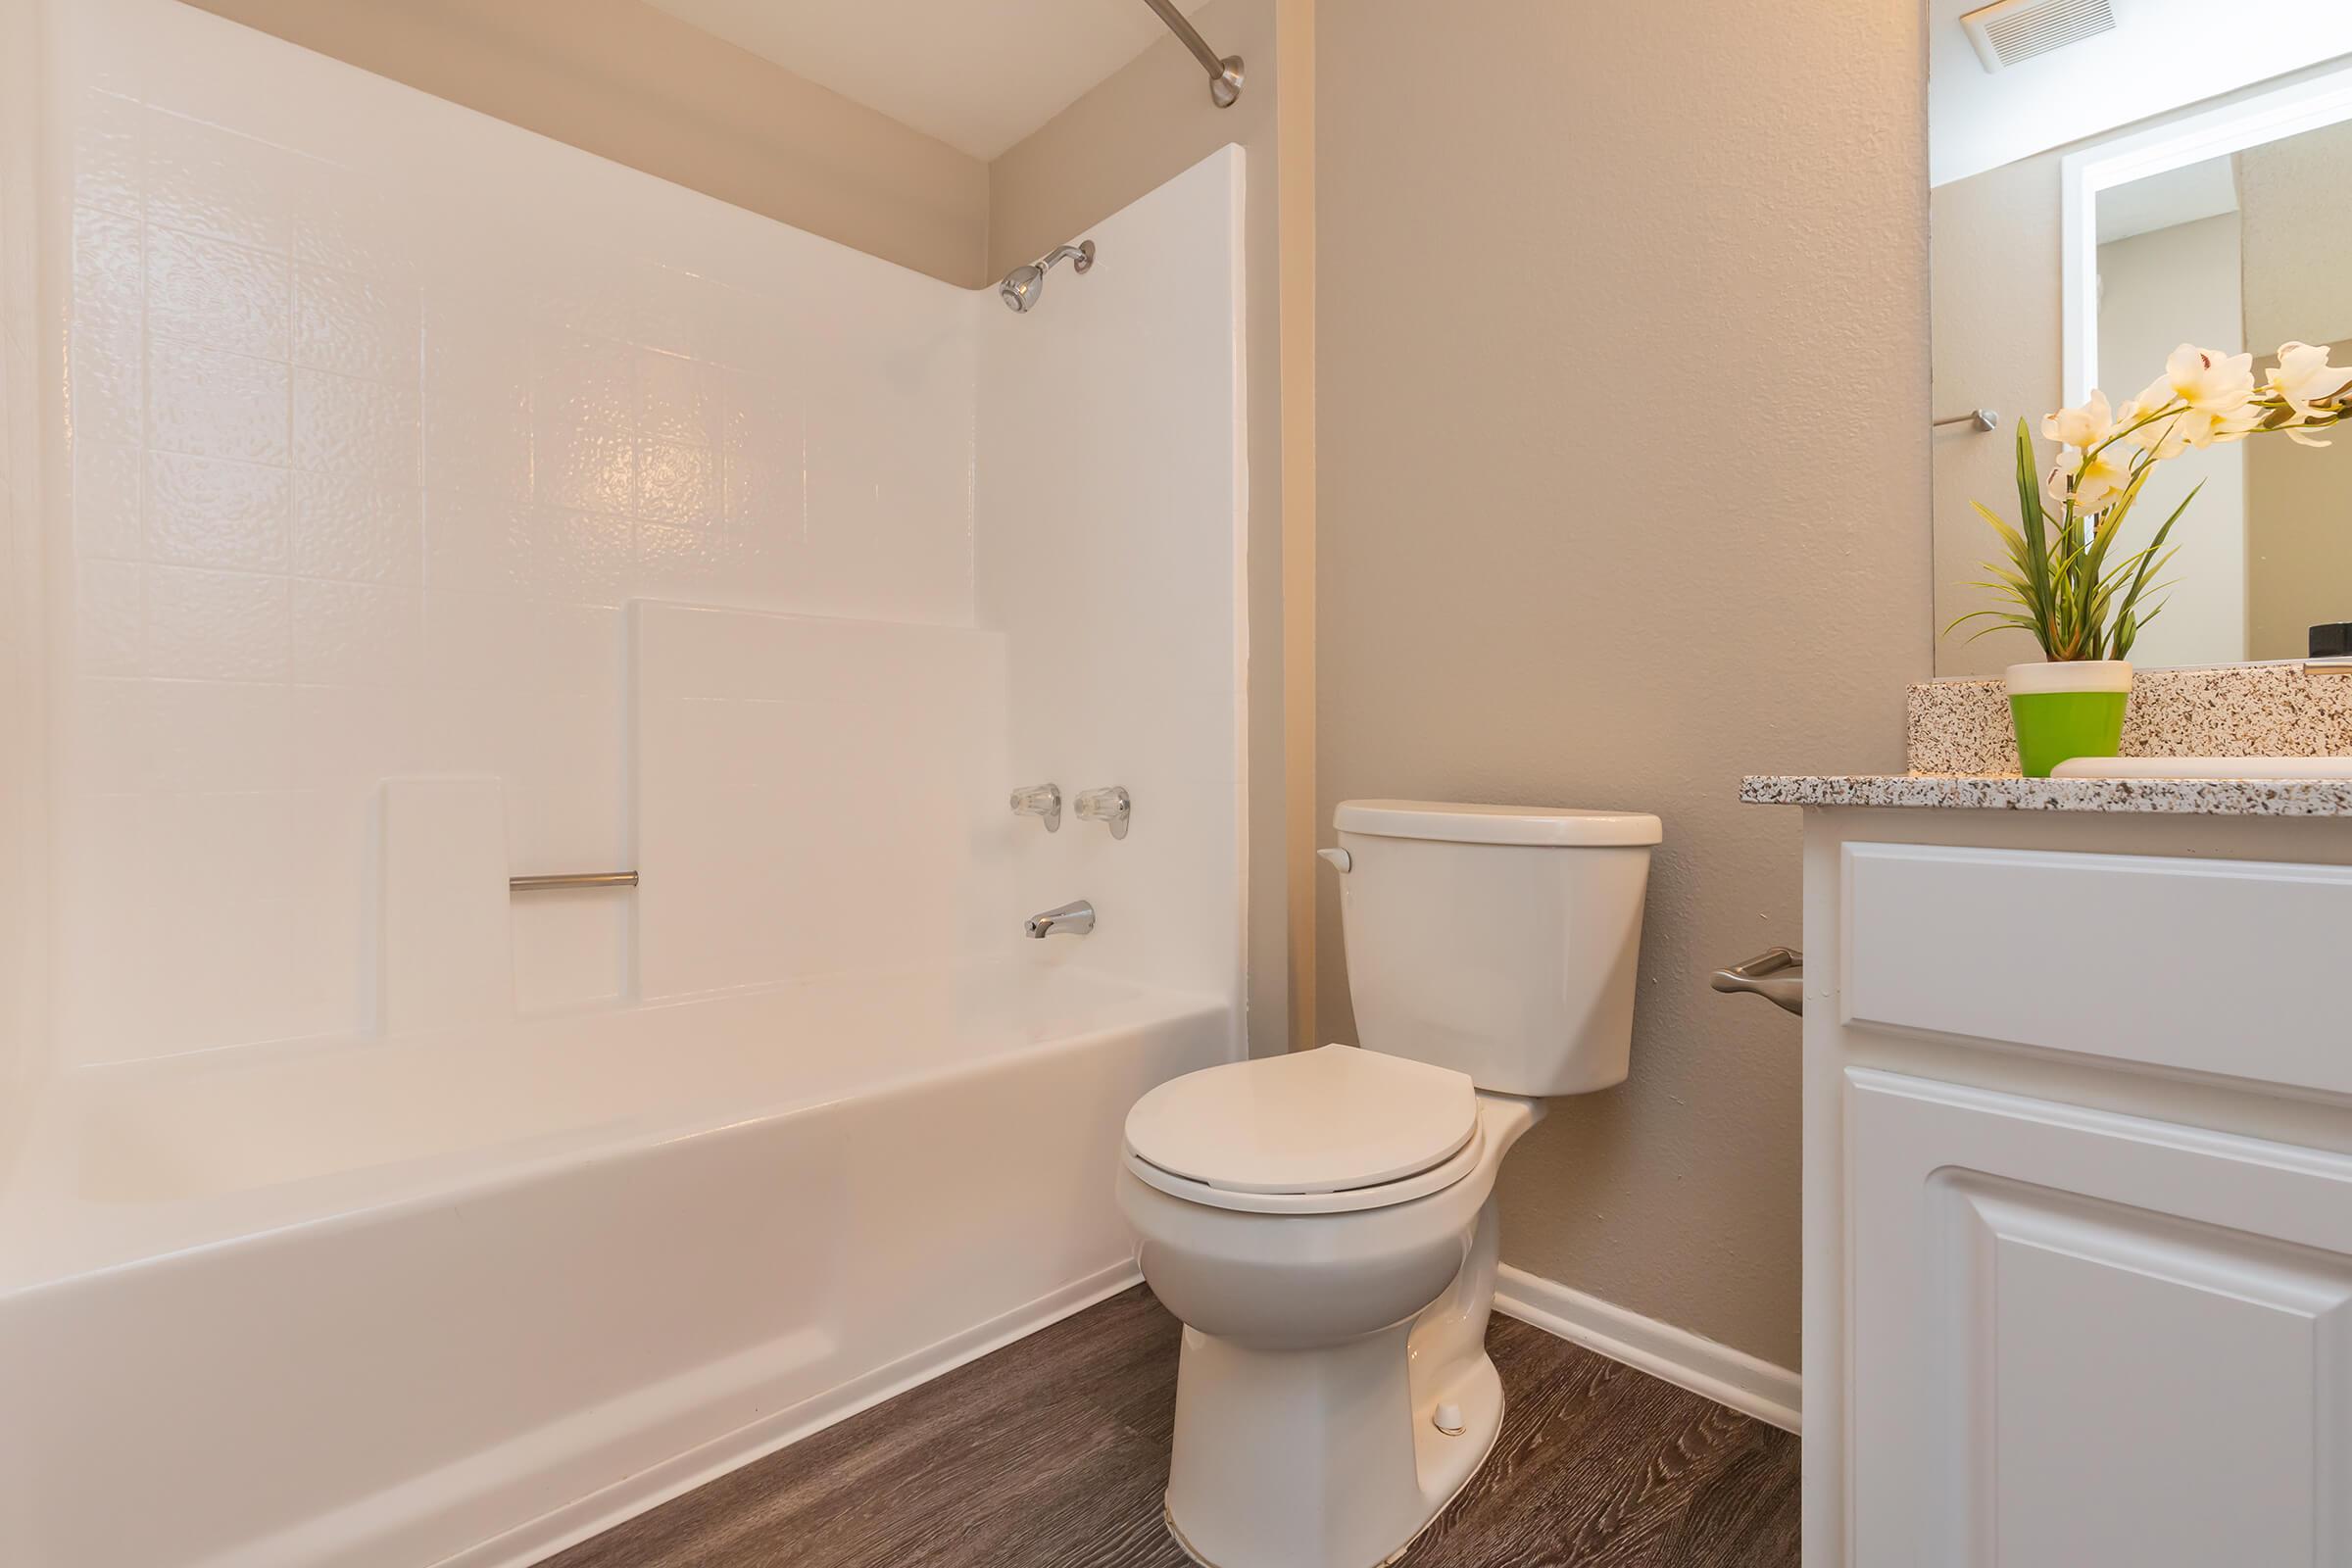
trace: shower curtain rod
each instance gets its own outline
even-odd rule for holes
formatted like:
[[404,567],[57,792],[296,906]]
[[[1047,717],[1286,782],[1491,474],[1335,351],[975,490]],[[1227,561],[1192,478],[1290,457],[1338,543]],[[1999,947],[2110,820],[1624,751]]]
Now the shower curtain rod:
[[1229,107],[1238,99],[1243,82],[1243,59],[1238,56],[1218,57],[1172,0],[1144,0],[1200,62],[1209,76],[1212,102],[1219,108]]

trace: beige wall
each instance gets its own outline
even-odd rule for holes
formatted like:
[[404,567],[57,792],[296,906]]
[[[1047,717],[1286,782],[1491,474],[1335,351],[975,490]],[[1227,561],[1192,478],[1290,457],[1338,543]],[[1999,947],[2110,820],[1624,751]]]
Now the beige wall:
[[[1310,8],[1294,0],[1217,0],[1193,16],[1198,27],[1221,53],[1243,55],[1247,81],[1239,103],[1223,111],[1210,105],[1203,72],[1172,37],[1162,40],[997,160],[991,170],[990,271],[997,274],[1075,235],[1230,141],[1245,148],[1248,345],[1249,580],[1250,1032],[1253,1052],[1279,1052],[1291,1039],[1285,840],[1286,782],[1297,782],[1285,759],[1284,548],[1286,472],[1283,458],[1283,246],[1290,238],[1280,222],[1286,178],[1296,190],[1307,172],[1280,143],[1282,90],[1308,56],[1303,33]],[[1292,496],[1291,523],[1304,529],[1311,514],[1311,493]],[[1304,607],[1292,624],[1311,628],[1311,607]],[[1287,476],[1295,492],[1309,473]]]
[[[2156,466],[2128,520],[2116,554],[2144,546],[2195,490],[2196,502],[2168,539],[2175,555],[2160,576],[2162,612],[2140,632],[2130,657],[2148,667],[2229,662],[2247,658],[2247,442],[2189,451]],[[2100,281],[2097,383],[2118,403],[2153,383],[2178,346],[2184,341],[2233,354],[2245,349],[2239,215],[2233,213],[2168,226],[2108,243],[2097,250]]]
[[2348,177],[2352,177],[2352,121],[2245,150],[2235,158],[2243,228],[2246,347],[2265,354],[2286,341],[2330,342],[2352,336],[2352,284],[2346,280],[2345,258],[2352,253],[2352,204],[2342,199]]
[[45,391],[64,375],[62,335],[46,329],[39,304],[38,187],[42,153],[40,10],[36,0],[0,0],[0,1175],[8,1171],[32,1107],[31,1082],[46,1064],[47,1013],[48,848],[46,670],[48,561],[44,546],[44,467],[53,474],[62,460],[62,433],[35,412],[55,405]]
[[[2352,444],[2338,434],[2326,449],[2307,448],[2275,437],[2243,444],[2248,517],[2249,659],[2300,659],[2308,653],[2311,625],[2352,619]],[[2352,364],[2352,340],[2331,345],[2330,364]]]
[[[1558,1102],[1501,1176],[1505,1261],[1790,1367],[1799,1357],[1799,1040],[1786,1014],[1707,990],[1706,970],[1800,935],[1797,816],[1735,802],[1742,771],[1899,768],[1904,683],[1929,671],[1928,362],[1922,43],[1917,7],[1852,0],[1789,7],[1745,0],[1656,0],[1641,7],[1485,0],[1433,13],[1407,0],[1353,0],[1322,11],[1318,32],[1321,743],[1322,803],[1374,795],[1649,808],[1665,819],[1645,932],[1631,1081],[1612,1092]],[[1326,1033],[1349,1034],[1338,921],[1321,927]]]
[[1948,417],[1984,406],[2000,415],[2000,428],[1988,434],[1965,423],[1932,432],[1936,672],[1940,675],[1998,675],[2007,664],[2042,657],[2029,633],[2004,627],[1978,637],[1982,621],[1945,631],[1957,617],[1991,603],[1990,595],[1970,585],[1984,576],[1979,565],[1999,556],[1999,540],[1973,509],[1978,501],[2016,520],[2015,430],[2023,416],[2038,438],[2041,418],[2060,405],[2062,388],[2061,152],[2052,152],[1936,188],[1930,201],[1933,247],[1933,417]]
[[951,282],[975,287],[986,279],[989,180],[985,164],[636,0],[192,0],[202,8],[608,158]]

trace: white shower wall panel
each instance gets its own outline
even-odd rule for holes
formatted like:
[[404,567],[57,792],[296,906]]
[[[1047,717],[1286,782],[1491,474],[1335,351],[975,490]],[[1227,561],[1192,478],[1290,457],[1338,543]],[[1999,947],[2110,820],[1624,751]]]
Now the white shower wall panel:
[[1088,274],[1053,273],[1041,303],[1024,315],[992,311],[981,342],[979,615],[1006,632],[1013,772],[1080,789],[1122,784],[1135,801],[1130,835],[1121,841],[1092,822],[1068,823],[1018,860],[1022,902],[1040,908],[1084,895],[1101,910],[1082,961],[1128,978],[1236,996],[1241,971],[1245,628],[1241,615],[1247,486],[1243,377],[1243,151],[1229,145],[1085,232],[1099,247]]
[[808,976],[895,968],[987,955],[1010,956],[1018,940],[1010,868],[1020,842],[1004,802],[1004,637],[996,631],[637,604],[634,613],[637,858],[640,866],[638,990],[646,1001]]
[[[374,1027],[376,799],[384,778],[452,772],[503,779],[512,870],[610,869],[627,853],[626,604],[663,598],[805,614],[971,623],[976,297],[166,0],[77,0],[49,4],[53,211],[71,371],[53,593],[57,1057],[69,1064]],[[628,985],[627,899],[532,900],[514,910],[514,994],[524,1009],[614,998]]]

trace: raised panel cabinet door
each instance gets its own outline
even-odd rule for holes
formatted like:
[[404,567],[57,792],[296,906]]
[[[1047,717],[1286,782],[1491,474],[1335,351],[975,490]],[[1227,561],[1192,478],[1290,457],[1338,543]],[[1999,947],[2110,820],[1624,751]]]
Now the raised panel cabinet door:
[[2352,1559],[2352,1159],[2340,1154],[1862,1068],[1846,1071],[1850,1441],[1846,1447],[1848,1563],[1935,1568],[2344,1568]]

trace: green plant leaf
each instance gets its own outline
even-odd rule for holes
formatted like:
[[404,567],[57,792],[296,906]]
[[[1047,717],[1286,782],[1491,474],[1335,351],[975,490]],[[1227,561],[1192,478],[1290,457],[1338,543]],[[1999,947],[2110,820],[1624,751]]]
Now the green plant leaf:
[[2024,544],[2022,566],[2033,593],[2032,611],[2036,619],[2035,634],[2046,655],[2056,658],[2050,637],[2051,578],[2047,533],[2048,516],[2042,503],[2041,488],[2030,427],[2022,416],[2017,424],[2016,478],[2020,502],[2019,533]]

